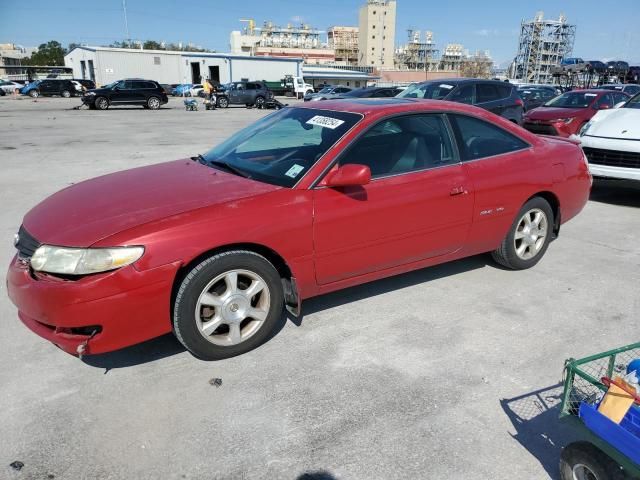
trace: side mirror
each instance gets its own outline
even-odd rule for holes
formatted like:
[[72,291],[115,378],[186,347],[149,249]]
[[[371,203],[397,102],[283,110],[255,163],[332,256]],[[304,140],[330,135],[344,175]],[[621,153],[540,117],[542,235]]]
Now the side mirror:
[[371,172],[369,167],[365,165],[355,164],[347,164],[327,174],[321,185],[332,187],[336,187],[359,186],[368,184],[371,179]]
[[606,110],[611,108],[610,104],[604,103],[597,106],[597,110]]

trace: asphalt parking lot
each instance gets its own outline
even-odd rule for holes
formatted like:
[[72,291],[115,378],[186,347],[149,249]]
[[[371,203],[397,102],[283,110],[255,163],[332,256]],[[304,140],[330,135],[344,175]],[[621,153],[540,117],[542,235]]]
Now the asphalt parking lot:
[[[557,420],[562,368],[565,358],[583,356],[636,341],[640,306],[640,188],[625,183],[597,182],[586,210],[562,228],[560,238],[552,244],[543,260],[532,270],[513,272],[496,267],[488,256],[479,256],[357,287],[306,301],[301,321],[292,321],[270,342],[243,356],[218,362],[195,360],[170,335],[108,355],[76,359],[31,333],[19,321],[2,282],[0,286],[0,364],[0,479],[393,479],[535,479],[558,478],[557,466],[560,449],[574,434]],[[186,112],[176,98],[158,112],[135,107],[102,111],[72,110],[78,99],[45,98],[37,100],[2,97],[0,101],[0,263],[5,269],[14,254],[12,239],[25,213],[46,196],[73,183],[113,171],[190,156],[202,152],[267,112],[241,108],[213,111]],[[25,464],[19,471],[8,466],[16,460]],[[223,380],[219,387],[209,383],[214,377]]]

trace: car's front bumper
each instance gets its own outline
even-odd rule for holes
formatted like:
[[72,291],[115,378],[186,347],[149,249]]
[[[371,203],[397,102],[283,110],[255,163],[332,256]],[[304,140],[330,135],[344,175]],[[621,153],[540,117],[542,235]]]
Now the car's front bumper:
[[[15,256],[7,272],[7,289],[9,297],[18,308],[18,315],[24,324],[35,333],[55,344],[68,353],[77,354],[79,345],[86,344],[84,353],[94,354],[112,351],[162,335],[171,331],[170,313],[171,291],[178,264],[171,264],[145,271],[139,271],[130,266],[110,272],[88,276],[75,280],[67,280],[52,276],[35,273]],[[99,332],[91,338],[90,334],[95,328]]]

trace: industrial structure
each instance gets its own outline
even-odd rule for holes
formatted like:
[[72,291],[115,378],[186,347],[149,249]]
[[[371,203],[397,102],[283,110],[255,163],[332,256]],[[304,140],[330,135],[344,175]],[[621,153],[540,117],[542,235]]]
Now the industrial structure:
[[437,69],[439,51],[433,41],[433,34],[430,30],[425,32],[424,41],[421,37],[421,31],[413,29],[408,29],[408,43],[400,46],[395,50],[395,67],[401,69],[428,71]]
[[358,66],[358,56],[359,28],[351,26],[333,26],[328,29],[327,34],[329,48],[334,50],[335,60],[336,64]]
[[459,71],[464,60],[466,56],[463,45],[459,44],[447,44],[440,59],[439,66],[439,70],[452,71]]
[[242,31],[231,31],[230,38],[231,54],[242,54],[256,56],[303,58],[306,63],[313,64],[334,63],[335,59],[334,50],[328,47],[322,36],[326,33],[306,24],[295,26],[288,24],[284,28],[269,21],[265,21],[262,27],[257,27],[254,19],[242,19],[239,21],[247,23],[247,27]]
[[561,14],[558,20],[544,20],[544,13],[540,11],[533,20],[521,22],[518,52],[512,67],[512,74],[513,78],[529,83],[551,83],[553,77],[552,72],[553,68],[559,65],[564,58],[571,55],[573,49],[576,30],[576,26],[567,23],[566,17]]
[[367,3],[360,8],[359,15],[359,52],[358,64],[365,66],[373,66],[383,69],[394,69],[396,11],[396,0],[367,0]]

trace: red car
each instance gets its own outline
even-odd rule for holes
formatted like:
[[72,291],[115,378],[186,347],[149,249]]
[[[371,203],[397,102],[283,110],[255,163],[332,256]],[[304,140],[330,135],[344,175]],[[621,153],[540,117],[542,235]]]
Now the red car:
[[535,266],[562,225],[581,211],[589,196],[591,179],[582,150],[570,140],[538,137],[485,110],[457,103],[392,98],[325,101],[321,107],[286,108],[267,116],[201,156],[129,170],[78,183],[47,198],[26,215],[16,239],[17,253],[8,270],[8,292],[26,327],[70,353],[95,354],[114,350],[173,331],[188,350],[202,359],[221,359],[246,352],[264,342],[285,320],[283,305],[299,314],[302,299],[389,276],[490,251],[498,263],[515,270]]
[[630,96],[621,92],[604,91],[600,89],[580,90],[567,92],[551,100],[540,107],[530,110],[525,114],[523,127],[532,132],[538,134],[555,135],[565,137],[578,134],[583,126],[600,110],[612,108],[617,104],[628,100]]

